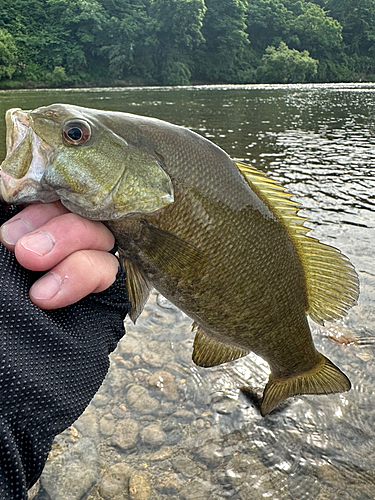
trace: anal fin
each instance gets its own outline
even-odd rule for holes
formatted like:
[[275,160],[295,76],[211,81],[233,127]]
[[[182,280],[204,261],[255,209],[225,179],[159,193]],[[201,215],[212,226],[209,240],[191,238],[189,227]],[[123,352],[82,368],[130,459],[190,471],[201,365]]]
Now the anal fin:
[[311,370],[293,377],[280,379],[276,379],[271,376],[265,388],[261,408],[261,412],[262,416],[269,414],[277,405],[285,399],[291,396],[306,394],[323,394],[338,393],[347,391],[351,388],[351,384],[347,376],[326,357],[320,354],[320,362]]
[[142,311],[148,299],[150,292],[150,287],[140,270],[129,260],[122,256],[120,251],[120,258],[127,276],[127,291],[129,300],[131,304],[130,317],[134,324]]
[[[211,367],[219,365],[223,363],[229,362],[247,355],[249,351],[234,347],[223,343],[206,335],[198,325],[194,342],[194,347],[192,359],[195,364],[202,367]],[[196,326],[194,323],[193,328]]]

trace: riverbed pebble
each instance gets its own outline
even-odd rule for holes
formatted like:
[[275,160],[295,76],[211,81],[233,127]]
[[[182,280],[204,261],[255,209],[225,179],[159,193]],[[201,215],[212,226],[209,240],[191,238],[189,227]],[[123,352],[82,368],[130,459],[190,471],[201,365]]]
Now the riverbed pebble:
[[144,472],[140,471],[136,471],[131,475],[129,483],[129,490],[130,496],[129,494],[131,500],[149,500],[151,492],[151,488],[148,474]]
[[134,447],[137,441],[139,432],[139,425],[137,421],[128,418],[118,422],[114,433],[111,441],[112,445],[121,449],[122,450],[127,450]]
[[155,482],[155,489],[159,492],[171,498],[178,498],[177,494],[178,495],[182,487],[182,482],[177,474],[168,471],[160,474],[157,478]]
[[109,413],[110,414],[106,414],[100,419],[99,424],[99,428],[101,433],[104,437],[113,435],[114,431],[115,431],[116,425],[115,419],[113,415]]
[[[77,500],[86,495],[98,481],[100,477],[99,459],[95,444],[88,438],[83,438],[73,445],[64,453],[60,455],[54,460],[47,461],[41,480],[41,484],[43,488],[48,494],[51,499]],[[56,474],[56,470],[64,470],[64,474]]]
[[143,413],[151,413],[157,410],[159,406],[158,400],[150,396],[146,388],[140,385],[132,385],[129,389],[127,393],[127,400],[130,405],[135,409]]
[[150,377],[148,381],[149,385],[156,387],[161,393],[163,395],[169,400],[174,401],[178,399],[179,395],[177,385],[172,375],[166,371],[161,370],[156,372]]
[[152,447],[159,447],[166,442],[166,435],[161,428],[159,424],[155,423],[150,425],[143,428],[140,433],[141,439],[143,443]]
[[99,492],[101,496],[104,500],[111,500],[115,497],[117,497],[120,495],[124,495],[128,496],[129,485],[129,481],[131,476],[134,471],[130,466],[125,463],[119,463],[110,467],[103,475],[101,483],[99,488]]

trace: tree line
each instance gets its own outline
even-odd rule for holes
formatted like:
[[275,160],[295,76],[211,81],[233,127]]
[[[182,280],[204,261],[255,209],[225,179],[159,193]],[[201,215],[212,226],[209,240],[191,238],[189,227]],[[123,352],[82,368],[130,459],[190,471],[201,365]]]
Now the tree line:
[[185,85],[191,83],[257,83],[320,82],[375,80],[375,0],[69,0],[0,0],[0,85],[9,87],[43,85],[51,86],[112,84]]

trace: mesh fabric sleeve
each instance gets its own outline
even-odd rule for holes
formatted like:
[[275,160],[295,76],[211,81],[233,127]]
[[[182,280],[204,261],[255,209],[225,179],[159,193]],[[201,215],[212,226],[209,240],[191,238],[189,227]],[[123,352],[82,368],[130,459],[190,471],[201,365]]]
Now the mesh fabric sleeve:
[[[125,332],[123,322],[130,306],[126,294],[124,271],[119,270],[115,283],[103,293],[89,295],[77,303],[62,309],[44,311],[33,305],[28,296],[30,286],[40,274],[27,271],[18,264],[13,254],[0,244],[0,500],[23,500],[27,498],[27,491],[40,476],[55,436],[74,422],[85,409],[105,378],[109,365],[109,355]],[[15,214],[15,209],[0,207],[0,225]]]

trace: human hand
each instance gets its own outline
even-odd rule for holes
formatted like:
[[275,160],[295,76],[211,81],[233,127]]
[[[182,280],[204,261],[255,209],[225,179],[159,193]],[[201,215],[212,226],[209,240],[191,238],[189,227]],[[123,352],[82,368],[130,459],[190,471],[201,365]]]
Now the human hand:
[[49,271],[32,285],[30,292],[30,297],[33,303],[43,309],[54,309],[64,307],[76,302],[88,294],[101,292],[110,286],[115,280],[118,269],[118,262],[115,256],[107,252],[114,247],[114,235],[100,222],[86,220],[75,214],[70,213],[59,201],[54,203],[30,205],[8,221],[0,229],[0,240],[9,250],[14,251],[18,262],[24,267],[33,271]]
[[[28,293],[37,275],[22,266],[5,246],[0,243],[0,297],[2,317],[0,324],[0,360],[6,360],[6,370],[0,370],[0,499],[28,499],[27,491],[37,480],[47,459],[54,437],[74,422],[85,409],[104,380],[109,366],[109,356],[125,333],[124,318],[131,308],[127,297],[125,272],[118,272],[117,258],[106,252],[114,246],[114,238],[104,225],[83,220],[64,209],[60,203],[30,206],[21,212],[15,207],[6,207],[0,203],[0,224],[4,222],[1,236],[8,248],[14,250],[20,261],[33,269],[50,269],[61,278],[61,288],[52,299],[32,299],[44,309],[61,307],[56,310],[43,310],[30,302]],[[26,239],[35,234],[50,235],[54,244],[50,248],[48,236],[36,253],[31,251],[32,238]],[[113,284],[100,293],[92,293],[73,304],[63,307],[91,291],[97,291],[111,284],[114,279]]]

